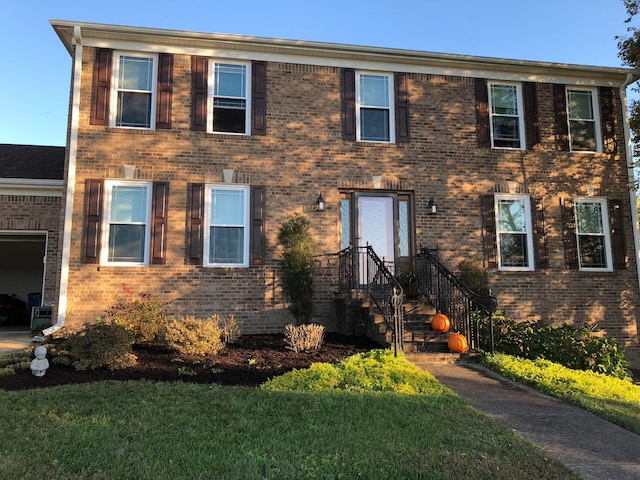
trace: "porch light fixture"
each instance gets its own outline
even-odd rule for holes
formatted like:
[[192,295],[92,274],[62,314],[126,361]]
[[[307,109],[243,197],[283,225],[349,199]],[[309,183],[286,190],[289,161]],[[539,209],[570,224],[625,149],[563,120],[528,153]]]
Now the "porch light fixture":
[[435,215],[437,212],[437,205],[435,202],[433,197],[431,197],[428,202],[427,205],[427,213],[431,215]]
[[321,193],[320,193],[316,201],[317,207],[317,211],[324,211],[325,207],[325,202],[323,198]]

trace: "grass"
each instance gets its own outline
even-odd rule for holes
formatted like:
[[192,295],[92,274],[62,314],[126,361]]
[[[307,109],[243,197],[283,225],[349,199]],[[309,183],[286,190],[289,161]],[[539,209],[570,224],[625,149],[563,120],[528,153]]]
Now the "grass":
[[389,392],[344,391],[296,392],[182,383],[108,382],[15,392],[0,391],[0,479],[30,478],[75,479],[368,479],[575,479],[576,475],[510,430],[485,416],[431,378],[434,387],[430,393],[408,394]]
[[563,399],[625,428],[640,435],[640,387],[628,381],[589,371],[573,370],[547,360],[527,360],[504,354],[495,354],[484,357],[483,364],[516,381],[528,384],[547,394]]

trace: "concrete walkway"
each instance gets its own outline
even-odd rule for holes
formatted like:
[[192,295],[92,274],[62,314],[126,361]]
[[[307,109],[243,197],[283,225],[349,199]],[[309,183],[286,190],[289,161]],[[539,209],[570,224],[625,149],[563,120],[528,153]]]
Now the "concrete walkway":
[[10,330],[0,329],[0,354],[10,353],[27,348],[27,347],[32,346],[32,336],[28,330]]
[[511,381],[492,371],[474,363],[461,363],[453,365],[417,365],[431,373],[441,382],[481,411],[519,433],[529,441],[540,446],[585,479],[602,480],[640,480],[640,436],[624,429],[572,405]]

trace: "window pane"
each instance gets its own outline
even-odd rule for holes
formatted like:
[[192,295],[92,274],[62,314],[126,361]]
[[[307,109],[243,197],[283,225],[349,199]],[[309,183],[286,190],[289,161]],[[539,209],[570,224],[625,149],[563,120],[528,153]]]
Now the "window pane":
[[223,64],[217,63],[215,65],[214,95],[218,96],[242,98],[246,97],[246,65]]
[[209,258],[211,263],[232,263],[243,264],[244,238],[244,227],[219,227],[213,226],[210,230],[210,247]]
[[503,267],[528,267],[527,234],[500,234],[500,265]]
[[145,58],[126,56],[120,56],[119,78],[118,89],[152,91],[153,67],[153,58]]
[[245,195],[243,191],[235,190],[227,190],[221,189],[219,190],[212,190],[211,195],[211,224],[220,225],[244,226],[244,199]]
[[409,256],[409,231],[408,208],[408,201],[398,201],[399,215],[399,242],[400,256]]
[[389,108],[389,80],[387,76],[371,75],[360,75],[359,93],[360,95],[359,103],[364,106]]
[[112,189],[112,195],[110,221],[116,223],[132,222],[139,223],[145,223],[147,219],[147,187],[133,186],[115,185]]
[[350,216],[350,199],[342,199],[341,202],[341,249],[347,248],[351,243],[351,234],[350,227],[351,223]]
[[141,127],[150,128],[151,124],[151,93],[146,93],[118,92],[118,101],[116,119],[116,126]]
[[503,199],[498,200],[498,230],[502,232],[526,232],[526,215],[524,201],[520,199],[515,200]]
[[517,91],[515,85],[491,85],[492,112],[495,114],[506,115],[518,115],[517,100]]
[[389,110],[364,109],[360,109],[361,131],[361,140],[378,141],[390,141],[389,124]]
[[603,229],[602,206],[600,202],[585,202],[581,203],[576,203],[576,223],[578,233],[595,233],[600,234],[604,233]]
[[574,121],[570,121],[570,126],[571,146],[572,150],[585,151],[597,151],[596,142],[595,122],[589,121]]
[[495,116],[492,118],[493,126],[494,146],[499,147],[513,147],[517,148],[520,147],[520,140],[519,121],[518,117],[503,117]]
[[592,92],[588,91],[574,91],[568,91],[568,101],[569,117],[573,119],[594,120],[594,116],[592,100]]
[[140,263],[144,262],[145,229],[145,225],[131,225],[111,224],[109,232],[109,239],[108,262],[133,262]]
[[578,243],[580,259],[580,267],[587,268],[606,268],[605,243],[604,236],[598,235],[578,235]]
[[246,112],[244,109],[240,110],[235,108],[222,108],[214,107],[213,114],[213,130],[216,132],[245,133],[246,123]]

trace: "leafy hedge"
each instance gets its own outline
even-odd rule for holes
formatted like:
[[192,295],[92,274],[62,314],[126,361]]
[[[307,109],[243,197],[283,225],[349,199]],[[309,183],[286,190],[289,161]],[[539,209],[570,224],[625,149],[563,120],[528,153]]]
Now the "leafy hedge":
[[[555,327],[541,322],[527,321],[514,321],[500,312],[496,312],[493,317],[494,341],[495,351],[532,360],[543,358],[572,369],[593,371],[622,379],[631,379],[630,363],[626,360],[624,351],[614,339],[607,337],[599,331],[598,325],[585,323],[582,327],[576,327],[565,324]],[[480,323],[480,336],[486,343],[482,346],[485,351],[490,351],[490,333],[488,319]]]
[[261,388],[268,390],[308,392],[335,390],[364,391],[389,391],[399,393],[416,394],[420,393],[437,394],[448,392],[430,373],[421,370],[402,356],[395,357],[391,350],[373,350],[368,352],[354,355],[334,365],[323,363],[312,364],[309,368],[300,370],[296,369],[283,375],[272,379],[262,384]]

